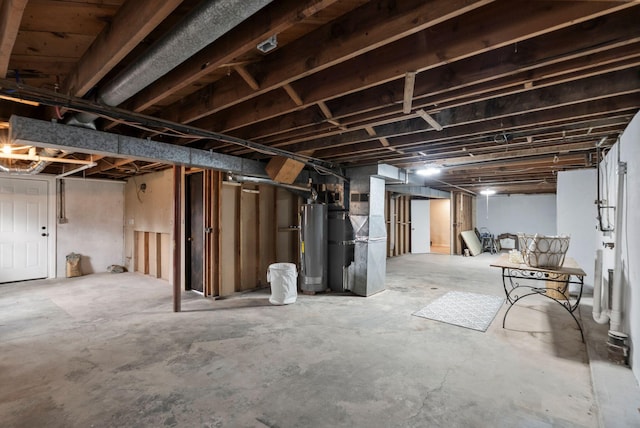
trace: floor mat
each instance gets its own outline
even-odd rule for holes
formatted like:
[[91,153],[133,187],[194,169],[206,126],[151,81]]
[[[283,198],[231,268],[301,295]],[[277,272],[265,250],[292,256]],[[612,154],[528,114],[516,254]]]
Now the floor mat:
[[484,332],[490,325],[504,301],[503,297],[466,292],[456,291],[451,291],[437,299],[425,307],[411,315],[430,319]]

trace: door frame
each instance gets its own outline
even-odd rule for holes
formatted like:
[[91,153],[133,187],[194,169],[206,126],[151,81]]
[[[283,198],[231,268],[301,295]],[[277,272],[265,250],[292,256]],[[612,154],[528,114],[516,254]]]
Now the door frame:
[[49,235],[47,246],[47,279],[55,278],[57,274],[57,256],[56,252],[57,232],[57,181],[55,176],[38,174],[39,175],[13,175],[0,173],[0,178],[27,180],[47,181],[47,227]]

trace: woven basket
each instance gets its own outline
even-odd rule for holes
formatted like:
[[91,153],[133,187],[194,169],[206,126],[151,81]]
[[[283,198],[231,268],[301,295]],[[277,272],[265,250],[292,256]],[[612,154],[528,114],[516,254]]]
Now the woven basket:
[[564,262],[565,256],[569,246],[570,240],[570,236],[550,236],[538,235],[518,234],[519,246],[523,254],[524,261],[529,267],[546,268],[554,268],[561,267]]

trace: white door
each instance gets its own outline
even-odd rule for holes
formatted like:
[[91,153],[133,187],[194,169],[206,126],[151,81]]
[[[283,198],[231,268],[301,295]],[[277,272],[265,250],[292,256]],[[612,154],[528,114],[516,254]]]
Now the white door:
[[4,178],[0,178],[0,283],[41,278],[46,278],[48,269],[47,262],[48,235],[47,212],[48,182],[41,180],[31,180]]
[[430,253],[430,200],[419,200],[411,200],[411,253]]

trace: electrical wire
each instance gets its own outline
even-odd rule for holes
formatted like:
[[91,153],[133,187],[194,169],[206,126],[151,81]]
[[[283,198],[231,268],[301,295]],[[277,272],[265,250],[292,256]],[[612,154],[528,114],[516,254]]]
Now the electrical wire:
[[[256,152],[271,156],[282,156],[299,161],[315,169],[336,177],[342,180],[346,180],[344,173],[333,164],[320,159],[304,156],[281,149],[267,146],[250,141],[158,118],[128,111],[115,107],[104,106],[88,100],[73,97],[48,90],[31,87],[5,79],[0,79],[0,92],[6,92],[10,91],[19,92],[21,97],[27,100],[36,101],[46,105],[62,107],[73,111],[91,113],[103,118],[116,121],[125,125],[151,132],[163,132],[156,129],[171,129],[173,133],[169,135],[184,138],[203,138],[232,144],[244,147]],[[182,135],[174,134],[181,131]]]

